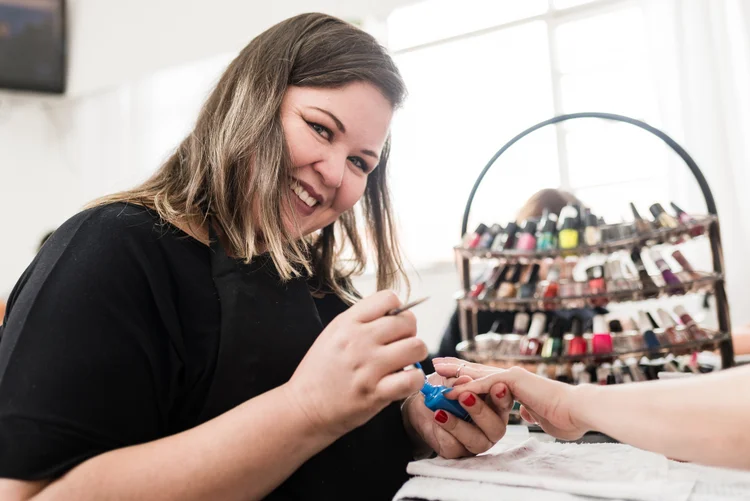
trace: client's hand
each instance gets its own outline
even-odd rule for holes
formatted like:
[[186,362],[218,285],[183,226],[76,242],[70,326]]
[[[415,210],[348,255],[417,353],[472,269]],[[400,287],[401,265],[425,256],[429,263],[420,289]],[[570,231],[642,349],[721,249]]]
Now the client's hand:
[[[459,400],[460,404],[472,416],[473,424],[464,421],[442,410],[433,412],[424,405],[424,396],[418,392],[408,398],[402,406],[402,413],[407,430],[419,440],[443,457],[451,459],[478,454],[486,451],[504,436],[513,401],[508,391],[498,392],[484,399],[465,391]],[[427,378],[431,384],[451,387],[456,384],[469,383],[472,378],[463,376],[456,380],[456,368],[452,373],[443,378],[438,374],[432,374]]]
[[546,379],[535,375],[521,368],[515,367],[508,370],[494,368],[478,364],[466,363],[458,359],[446,358],[432,360],[438,374],[447,375],[455,374],[457,368],[464,364],[460,374],[470,376],[473,380],[464,384],[454,385],[455,390],[445,395],[449,398],[462,400],[466,394],[492,394],[500,384],[507,385],[513,397],[522,404],[521,411],[522,418],[532,423],[538,423],[546,433],[565,440],[574,440],[579,438],[589,429],[576,414],[582,388]]

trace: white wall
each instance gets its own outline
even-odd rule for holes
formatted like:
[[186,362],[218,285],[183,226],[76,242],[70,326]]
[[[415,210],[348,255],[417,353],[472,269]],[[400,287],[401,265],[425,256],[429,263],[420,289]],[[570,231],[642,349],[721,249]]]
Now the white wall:
[[413,0],[129,0],[69,0],[71,41],[70,54],[69,95],[80,96],[149,74],[160,69],[209,58],[218,54],[238,51],[260,32],[283,19],[300,13],[316,11],[331,14],[351,21],[384,20],[394,7],[415,2]]

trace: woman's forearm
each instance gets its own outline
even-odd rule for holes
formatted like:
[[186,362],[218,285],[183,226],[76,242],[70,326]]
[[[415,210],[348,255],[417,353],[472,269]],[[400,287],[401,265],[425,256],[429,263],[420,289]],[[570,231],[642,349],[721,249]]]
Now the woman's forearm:
[[582,386],[577,389],[577,416],[586,427],[602,432],[622,442],[663,454],[670,458],[727,467],[750,468],[750,367],[742,367],[711,374],[675,380],[612,386]]
[[245,500],[260,499],[280,484],[303,463],[338,438],[313,429],[305,413],[288,394],[286,387],[282,386],[259,396],[216,418],[190,430],[152,442],[108,452],[84,462],[45,488],[32,499],[41,501],[62,499],[183,500]]

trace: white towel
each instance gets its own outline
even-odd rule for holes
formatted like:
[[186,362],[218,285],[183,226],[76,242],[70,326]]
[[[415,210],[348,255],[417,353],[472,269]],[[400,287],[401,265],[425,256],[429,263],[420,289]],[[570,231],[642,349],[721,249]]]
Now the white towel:
[[[438,458],[412,462],[407,467],[408,473],[429,479],[411,479],[396,495],[395,499],[419,498],[446,501],[465,501],[484,498],[477,493],[485,492],[496,500],[499,493],[498,486],[541,489],[558,493],[599,498],[644,501],[687,501],[695,483],[695,478],[687,474],[675,479],[670,473],[669,461],[662,456],[619,444],[576,444],[542,443],[532,438],[510,448],[501,443],[488,454],[457,460]],[[444,479],[438,491],[419,495],[418,488],[424,488],[436,479]],[[571,498],[550,495],[545,499],[566,500]]]

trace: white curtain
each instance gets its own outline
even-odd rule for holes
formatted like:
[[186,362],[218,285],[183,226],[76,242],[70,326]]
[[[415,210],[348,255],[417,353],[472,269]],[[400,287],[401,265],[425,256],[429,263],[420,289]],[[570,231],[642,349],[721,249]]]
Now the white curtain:
[[[750,263],[747,252],[750,247],[750,140],[750,19],[750,2],[746,0],[641,0],[646,21],[652,68],[660,104],[663,130],[677,140],[694,158],[706,177],[717,204],[720,218],[732,321],[736,327],[750,322]],[[671,193],[674,199],[682,201],[687,211],[704,212],[705,208],[697,184],[687,168],[676,159],[670,167]]]

